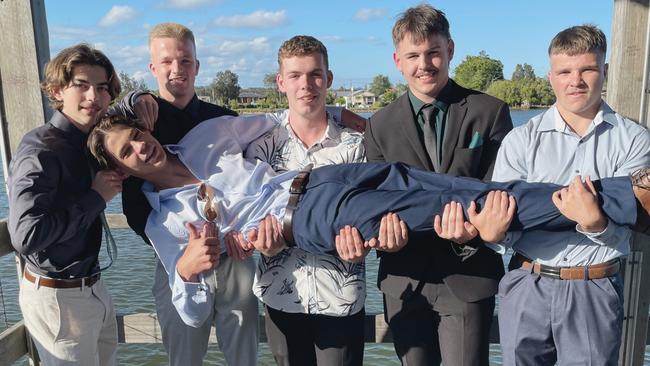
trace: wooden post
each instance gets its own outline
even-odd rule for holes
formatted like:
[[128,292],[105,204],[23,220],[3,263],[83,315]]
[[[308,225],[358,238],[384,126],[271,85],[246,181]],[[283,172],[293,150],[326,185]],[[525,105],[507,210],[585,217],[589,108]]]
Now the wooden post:
[[640,121],[640,106],[642,91],[644,65],[648,51],[646,47],[646,38],[648,26],[648,9],[650,0],[615,0],[614,5],[611,38],[609,43],[610,51],[610,63],[608,72],[607,91],[607,102],[619,113],[636,121]]
[[[648,57],[648,15],[650,0],[614,0],[614,6],[611,39],[609,43],[611,51],[607,88],[607,100],[614,110],[626,117],[639,122],[648,127],[646,116],[641,115],[641,101],[645,99],[647,108],[647,90],[643,90],[645,69]],[[619,365],[643,365],[647,332],[650,287],[646,285],[650,279],[650,237],[642,235],[635,235],[630,254],[626,262],[624,277],[625,308],[624,313],[623,336]]]
[[[41,93],[40,86],[45,64],[49,59],[49,43],[44,0],[0,0],[0,46],[2,50],[0,57],[0,148],[6,180],[9,162],[23,135],[30,130],[45,123],[51,115],[45,96]],[[31,364],[39,364],[38,356],[29,336],[26,335]],[[19,280],[22,273],[22,263],[19,257],[16,258]]]

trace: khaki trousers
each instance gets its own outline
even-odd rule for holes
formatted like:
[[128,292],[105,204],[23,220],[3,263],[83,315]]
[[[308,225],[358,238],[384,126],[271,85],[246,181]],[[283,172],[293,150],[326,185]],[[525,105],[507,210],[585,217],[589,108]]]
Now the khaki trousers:
[[19,300],[25,323],[36,346],[43,365],[116,365],[117,337],[116,315],[111,297],[104,285],[103,280],[99,280],[91,287],[56,289],[38,285],[23,278],[20,289]]

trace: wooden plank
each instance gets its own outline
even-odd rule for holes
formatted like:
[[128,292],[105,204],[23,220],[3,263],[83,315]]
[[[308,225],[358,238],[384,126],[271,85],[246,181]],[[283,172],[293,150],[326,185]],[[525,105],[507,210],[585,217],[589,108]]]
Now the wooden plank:
[[647,334],[648,330],[648,309],[650,305],[650,288],[646,285],[650,280],[650,237],[637,233],[634,238],[630,254],[626,260],[624,272],[624,309],[623,336],[620,354],[621,365],[639,365],[644,363],[645,347],[648,342]]
[[613,16],[611,38],[609,42],[610,52],[607,86],[607,100],[614,110],[623,115],[636,121],[640,120],[640,107],[642,91],[642,81],[646,51],[646,34],[648,18],[648,9],[650,0],[615,0],[613,6]]
[[14,252],[10,239],[7,227],[7,223],[4,219],[0,221],[0,257]]
[[0,43],[2,47],[0,54],[0,80],[2,87],[0,92],[3,122],[8,129],[6,139],[10,151],[6,151],[8,162],[25,132],[45,123],[51,113],[46,100],[40,89],[40,83],[43,74],[44,66],[49,59],[49,42],[44,2],[43,0],[9,0],[0,2],[0,30]]
[[21,321],[0,334],[0,358],[0,366],[9,366],[27,353],[26,335],[23,321]]

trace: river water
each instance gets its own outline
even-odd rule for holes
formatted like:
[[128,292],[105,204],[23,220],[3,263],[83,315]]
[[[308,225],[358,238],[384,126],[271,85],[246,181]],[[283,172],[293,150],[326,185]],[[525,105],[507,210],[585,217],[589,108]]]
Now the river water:
[[[153,272],[156,262],[153,250],[127,228],[113,231],[119,250],[119,258],[112,268],[105,272],[103,276],[113,297],[117,313],[123,314],[148,312],[153,314],[155,310],[150,289],[153,282]],[[13,255],[0,258],[0,332],[20,320],[21,316],[17,301],[18,286]],[[118,361],[120,365],[164,365],[167,357],[161,344],[120,344],[118,350]],[[366,302],[366,314],[381,313],[383,309],[381,296],[376,287],[376,280],[378,261],[372,252],[367,258],[367,268],[368,294]],[[364,365],[400,365],[395,355],[392,344],[375,344],[367,343],[365,347]],[[223,365],[224,361],[217,345],[210,345],[205,361],[205,365]],[[521,124],[540,112],[540,110],[511,111],[515,125]],[[258,365],[275,365],[270,352],[266,344],[261,344]],[[4,184],[0,186],[0,218],[7,217],[8,209]],[[492,365],[501,365],[499,345],[491,345],[490,360]],[[109,204],[108,213],[121,213],[119,196]],[[25,357],[15,365],[27,364]],[[650,364],[647,352],[645,364]]]

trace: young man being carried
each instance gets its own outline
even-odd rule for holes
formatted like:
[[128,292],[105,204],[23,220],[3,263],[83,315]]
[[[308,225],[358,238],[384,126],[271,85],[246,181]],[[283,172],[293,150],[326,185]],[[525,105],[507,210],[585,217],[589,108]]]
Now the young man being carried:
[[619,261],[630,251],[631,230],[607,218],[593,201],[582,201],[586,189],[578,175],[599,179],[627,175],[650,164],[650,135],[646,129],[616,113],[600,98],[607,69],[605,34],[594,26],[587,25],[568,28],[557,34],[551,42],[548,51],[550,62],[549,79],[557,100],[553,107],[506,135],[497,158],[493,178],[500,181],[519,179],[534,182],[571,183],[575,188],[562,191],[558,201],[564,215],[580,222],[575,231],[555,232],[533,231],[508,235],[503,243],[513,248],[515,253],[508,267],[512,270],[501,280],[499,294],[499,322],[504,365],[569,364],[613,365],[617,363],[621,338],[623,313],[623,292]]
[[[99,161],[106,166],[117,166],[122,173],[135,175],[146,180],[143,190],[155,208],[149,216],[146,231],[168,273],[175,307],[184,321],[193,326],[202,326],[211,313],[214,293],[206,284],[203,272],[212,268],[219,257],[218,245],[197,242],[193,239],[214,235],[210,230],[196,231],[192,225],[212,222],[222,233],[232,231],[247,233],[269,219],[268,215],[284,218],[283,231],[285,238],[303,249],[318,253],[331,252],[337,231],[348,224],[356,226],[364,238],[377,237],[382,215],[389,211],[397,212],[415,235],[433,235],[432,218],[443,211],[445,203],[453,200],[468,208],[469,220],[482,229],[480,233],[483,240],[494,240],[502,225],[516,231],[539,228],[557,230],[573,229],[575,222],[563,217],[550,199],[560,187],[552,184],[530,184],[525,182],[487,183],[468,178],[458,178],[413,169],[401,164],[345,164],[325,166],[315,169],[306,177],[305,172],[289,171],[277,175],[267,163],[243,159],[242,151],[252,141],[279,123],[275,114],[261,116],[223,117],[206,121],[195,128],[177,145],[168,145],[166,150],[148,133],[127,125],[128,121],[107,119],[94,129],[88,144]],[[601,199],[604,212],[613,222],[629,226],[648,221],[650,179],[646,176],[649,169],[633,176],[634,188],[629,177],[610,178],[603,180],[583,198],[595,202]],[[477,207],[492,207],[500,195],[492,190],[506,190],[519,202],[519,208],[511,223],[485,225],[485,209],[476,214]],[[203,253],[192,260],[187,254],[193,251]],[[257,240],[262,241],[267,229],[261,229]],[[642,208],[637,215],[637,198]],[[277,239],[278,233],[269,232]]]
[[103,53],[84,44],[80,44],[63,50],[46,65],[43,88],[56,111],[46,124],[27,133],[19,145],[10,165],[8,175],[9,217],[8,226],[13,246],[27,263],[21,283],[19,301],[25,324],[36,345],[40,359],[46,365],[116,365],[117,327],[113,303],[100,275],[98,256],[101,244],[102,225],[100,216],[106,205],[122,188],[122,175],[114,171],[100,171],[94,175],[85,146],[89,131],[105,113],[109,104],[120,92],[120,83],[112,64]]

